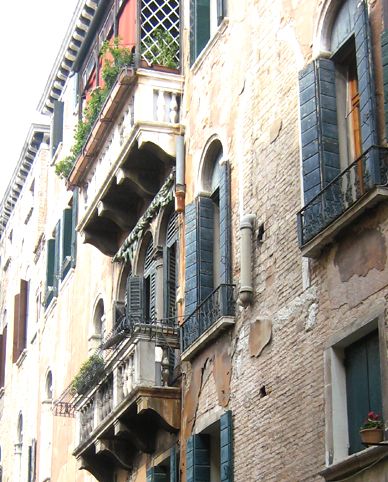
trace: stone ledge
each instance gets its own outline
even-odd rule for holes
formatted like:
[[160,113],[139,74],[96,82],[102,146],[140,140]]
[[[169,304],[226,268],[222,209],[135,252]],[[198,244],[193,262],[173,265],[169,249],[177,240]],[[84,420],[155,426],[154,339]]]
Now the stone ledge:
[[189,361],[213,339],[218,336],[220,332],[226,329],[235,324],[235,316],[222,316],[214,323],[192,344],[186,350],[182,352],[181,357],[181,361]]

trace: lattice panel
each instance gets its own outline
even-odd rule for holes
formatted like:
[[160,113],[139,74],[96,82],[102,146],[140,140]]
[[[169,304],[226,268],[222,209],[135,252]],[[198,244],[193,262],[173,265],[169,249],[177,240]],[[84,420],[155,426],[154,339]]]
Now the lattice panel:
[[[164,44],[169,43],[175,51],[174,59],[177,66],[179,65],[180,37],[180,23],[179,0],[142,0],[141,5],[141,48],[142,56],[147,59],[152,59],[152,62],[157,63],[156,52],[160,49],[158,44],[161,40]],[[163,32],[163,39],[160,40],[159,32]]]

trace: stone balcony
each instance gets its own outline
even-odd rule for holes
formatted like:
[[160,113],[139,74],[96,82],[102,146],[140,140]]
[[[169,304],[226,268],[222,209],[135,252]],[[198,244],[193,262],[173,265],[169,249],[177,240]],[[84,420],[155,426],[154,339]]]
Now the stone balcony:
[[[179,429],[180,423],[180,388],[170,385],[168,358],[168,349],[174,349],[179,346],[177,328],[153,324],[138,324],[114,349],[110,348],[105,359],[105,375],[97,384],[75,402],[75,408],[77,412],[78,440],[74,453],[81,469],[86,469],[99,480],[108,481],[117,468],[130,471],[136,458],[143,453],[153,453],[157,445],[163,445],[163,439],[168,445]],[[115,333],[111,338],[118,337]]]
[[83,201],[80,205],[80,220],[78,228],[86,243],[92,244],[105,254],[111,256],[116,253],[120,245],[149,205],[175,164],[176,148],[176,136],[182,132],[179,117],[180,105],[183,86],[183,77],[174,71],[167,72],[144,68],[133,69],[128,68],[122,71],[95,124],[83,150],[69,176],[69,186],[80,186]]

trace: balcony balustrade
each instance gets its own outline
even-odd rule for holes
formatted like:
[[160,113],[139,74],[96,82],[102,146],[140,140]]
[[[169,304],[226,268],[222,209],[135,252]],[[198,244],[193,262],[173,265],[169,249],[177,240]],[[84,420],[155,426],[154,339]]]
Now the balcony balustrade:
[[235,305],[235,285],[227,284],[221,284],[218,288],[213,291],[186,319],[181,327],[182,360],[188,359],[206,342],[222,329],[229,325],[234,325]]
[[304,206],[297,216],[299,241],[303,255],[313,257],[317,256],[323,247],[334,239],[336,234],[362,213],[388,195],[387,183],[388,179],[388,149],[380,147],[373,146],[343,171],[332,181],[320,191],[320,193]]

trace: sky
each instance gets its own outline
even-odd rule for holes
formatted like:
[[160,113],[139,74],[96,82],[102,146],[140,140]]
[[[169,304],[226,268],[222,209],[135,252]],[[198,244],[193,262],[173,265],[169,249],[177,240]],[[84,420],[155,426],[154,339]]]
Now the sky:
[[27,133],[32,122],[48,122],[50,117],[37,115],[37,106],[43,92],[45,85],[78,1],[79,0],[20,0],[2,2],[2,6],[0,33],[0,44],[2,49],[0,68],[0,177],[0,201],[2,199],[20,155]]

